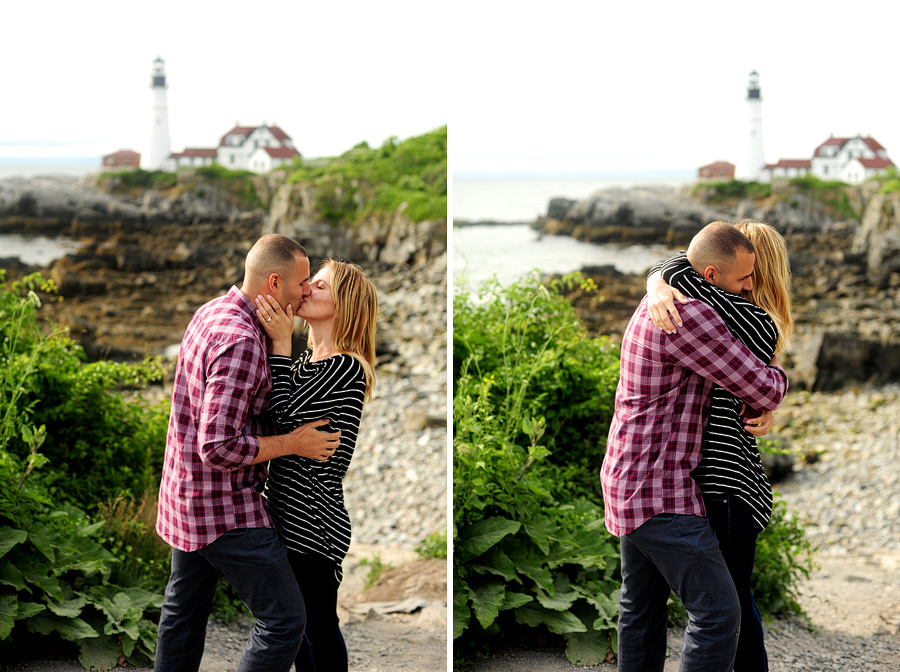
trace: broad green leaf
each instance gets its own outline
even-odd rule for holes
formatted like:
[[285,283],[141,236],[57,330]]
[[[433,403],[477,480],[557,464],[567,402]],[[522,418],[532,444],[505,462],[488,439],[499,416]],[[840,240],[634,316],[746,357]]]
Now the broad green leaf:
[[17,544],[24,542],[29,535],[24,531],[5,526],[0,528],[0,558],[4,555]]
[[553,577],[549,570],[542,566],[542,561],[537,555],[518,549],[515,554],[510,553],[510,558],[516,565],[517,571],[521,574],[526,576],[534,581],[539,587],[548,592],[554,591]]
[[77,642],[86,638],[98,637],[99,633],[84,621],[79,618],[64,618],[53,616],[37,616],[26,620],[29,631],[39,634],[48,634],[53,631],[58,632],[64,639]]
[[107,524],[105,520],[101,520],[91,524],[78,528],[77,535],[81,537],[87,537],[92,536],[101,529]]
[[[454,586],[453,603],[453,638],[455,639],[461,636],[463,632],[469,625],[471,614],[468,604],[467,592],[460,586]],[[456,584],[461,583],[456,580]]]
[[54,571],[59,574],[72,570],[79,570],[86,573],[104,572],[107,568],[109,563],[114,560],[114,556],[99,544],[86,537],[76,536],[57,546],[57,559]]
[[26,590],[25,578],[23,573],[9,561],[0,562],[0,584],[8,585],[12,587],[18,592],[22,592]]
[[70,599],[66,599],[59,601],[47,600],[47,608],[58,616],[72,618],[79,616],[83,608],[87,602],[86,597],[78,596]]
[[554,581],[554,590],[553,594],[549,594],[539,588],[536,591],[537,600],[545,608],[555,611],[568,611],[572,605],[580,596],[578,591],[572,590],[568,578],[562,574],[558,574]]
[[465,562],[480,555],[496,544],[506,535],[516,533],[521,527],[521,523],[500,517],[492,517],[481,521],[467,528],[461,529],[461,542],[458,548],[459,562]]
[[58,578],[49,576],[49,568],[45,565],[41,563],[33,563],[22,568],[24,577],[28,582],[44,591],[50,598],[60,601],[65,599]]
[[92,670],[110,670],[117,666],[119,655],[119,648],[116,636],[99,636],[79,642],[79,652],[78,660],[85,669]]
[[469,594],[472,604],[472,609],[480,624],[485,628],[489,627],[494,621],[499,613],[500,609],[504,602],[505,592],[505,585],[499,583],[491,583],[473,588],[469,587]]
[[540,549],[545,556],[551,551],[548,536],[558,527],[555,523],[545,516],[541,516],[531,520],[524,525],[525,531]]
[[576,666],[598,665],[605,661],[609,650],[608,633],[592,630],[587,632],[571,633],[565,635],[567,641],[566,652],[567,659]]
[[122,653],[126,658],[132,655],[137,639],[135,639],[126,634],[123,634],[120,641],[122,649]]
[[533,598],[524,593],[515,592],[511,591],[507,591],[504,597],[504,601],[499,611],[518,608],[533,601]]
[[58,534],[41,525],[38,525],[30,529],[28,536],[32,544],[52,563],[56,563],[56,556],[54,551],[54,547],[59,541]]
[[6,639],[9,635],[13,627],[18,614],[18,601],[16,595],[5,595],[0,597],[0,641]]
[[480,557],[481,562],[471,561],[467,566],[476,572],[483,574],[490,573],[500,576],[508,581],[514,581],[521,583],[517,573],[515,564],[496,544]]
[[31,602],[20,602],[18,604],[18,613],[16,620],[26,619],[39,614],[46,609],[45,605]]
[[546,611],[535,606],[518,607],[514,612],[516,622],[533,627],[543,624],[552,632],[556,634],[566,634],[576,632],[586,632],[587,628],[575,615],[569,612],[562,612]]

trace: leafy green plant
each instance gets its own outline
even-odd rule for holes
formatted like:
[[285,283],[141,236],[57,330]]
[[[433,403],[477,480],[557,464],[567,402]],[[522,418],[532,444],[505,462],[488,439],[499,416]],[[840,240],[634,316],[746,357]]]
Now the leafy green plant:
[[746,198],[755,199],[765,198],[771,195],[771,185],[767,183],[761,183],[753,181],[730,180],[724,181],[697,183],[691,192],[695,195],[705,192],[713,193],[707,198],[711,202],[720,203],[730,199],[742,199]]
[[368,566],[369,570],[364,585],[364,590],[371,588],[380,577],[386,569],[390,569],[391,565],[382,561],[380,553],[375,553],[371,559],[363,557],[360,561],[360,566]]
[[[133,586],[119,586],[110,581],[117,559],[103,544],[101,533],[106,521],[93,519],[60,495],[60,490],[47,485],[54,480],[45,473],[56,465],[46,451],[56,431],[43,422],[35,423],[43,402],[34,392],[45,365],[57,361],[71,342],[54,329],[45,336],[35,315],[40,305],[35,288],[52,289],[34,274],[0,290],[0,643],[6,648],[29,636],[54,634],[79,645],[82,663],[100,669],[109,669],[121,660],[147,666],[154,655],[156,626],[147,616],[161,605],[163,595]],[[78,491],[83,485],[77,481],[66,484],[65,490]],[[88,414],[79,419],[90,422]]]
[[393,136],[385,140],[380,148],[370,148],[362,142],[341,156],[328,161],[301,162],[288,179],[290,183],[303,182],[314,186],[315,199],[314,206],[322,218],[331,223],[344,222],[354,224],[363,221],[366,217],[400,210],[414,222],[447,218],[447,131],[446,126],[428,133],[399,142]]
[[417,545],[415,552],[423,559],[447,559],[447,536],[446,531],[433,533]]

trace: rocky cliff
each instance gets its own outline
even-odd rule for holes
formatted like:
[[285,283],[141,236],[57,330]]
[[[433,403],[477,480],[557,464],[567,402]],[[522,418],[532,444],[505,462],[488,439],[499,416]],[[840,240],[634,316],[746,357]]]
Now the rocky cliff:
[[[810,389],[831,390],[855,383],[900,381],[900,197],[898,193],[880,193],[877,182],[860,186],[841,189],[846,198],[824,197],[783,184],[773,185],[772,194],[764,198],[707,203],[708,194],[662,189],[603,190],[582,201],[551,200],[546,217],[536,220],[534,227],[548,233],[561,233],[596,242],[661,243],[683,249],[698,229],[715,218],[734,222],[747,217],[771,224],[786,237],[793,275],[793,299],[797,328],[793,351],[786,360],[793,386]],[[585,269],[599,287],[595,295],[578,290],[571,296],[591,330],[619,338],[644,290],[643,277],[625,276],[608,269]]]

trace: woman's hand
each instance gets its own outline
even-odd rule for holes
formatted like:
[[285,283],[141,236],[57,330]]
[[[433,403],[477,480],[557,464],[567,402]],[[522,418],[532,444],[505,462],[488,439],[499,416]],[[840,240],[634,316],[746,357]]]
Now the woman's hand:
[[[744,417],[744,430],[757,437],[765,436],[770,430],[774,423],[774,411],[763,411],[758,416],[750,418]],[[742,417],[746,411],[748,405],[744,404],[741,411]]]
[[288,304],[285,311],[271,295],[265,298],[260,295],[255,300],[257,307],[256,314],[271,343],[269,350],[270,354],[290,356],[292,348],[291,339],[293,331],[293,313],[292,306]]
[[684,305],[689,300],[678,290],[667,284],[662,278],[661,272],[657,271],[649,277],[647,282],[648,310],[654,325],[668,334],[675,334],[677,326],[683,326],[674,302],[676,299]]

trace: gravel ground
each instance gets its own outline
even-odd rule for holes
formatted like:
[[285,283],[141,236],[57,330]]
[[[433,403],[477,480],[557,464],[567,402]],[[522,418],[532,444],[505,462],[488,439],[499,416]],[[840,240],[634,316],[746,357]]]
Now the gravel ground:
[[[900,384],[873,389],[854,389],[836,393],[790,393],[778,415],[773,435],[783,448],[789,446],[808,458],[797,463],[790,478],[775,486],[790,510],[807,522],[807,536],[818,548],[816,560],[820,567],[802,587],[801,604],[809,616],[813,631],[801,619],[778,619],[766,625],[766,644],[771,672],[897,672],[900,668],[900,469]],[[470,672],[552,672],[577,669],[569,663],[561,649],[501,651],[466,668]],[[678,671],[683,631],[670,629],[665,672]],[[583,669],[616,670],[613,662]]]

